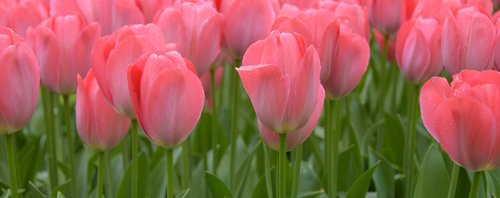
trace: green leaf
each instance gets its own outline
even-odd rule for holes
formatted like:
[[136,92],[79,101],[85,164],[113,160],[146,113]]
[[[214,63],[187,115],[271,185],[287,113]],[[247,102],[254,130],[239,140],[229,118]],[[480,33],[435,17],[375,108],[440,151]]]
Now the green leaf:
[[375,171],[373,177],[374,182],[378,197],[391,198],[395,197],[395,184],[394,177],[395,173],[389,161],[383,156],[371,148],[369,150],[369,161],[371,166],[375,165],[378,162],[380,162],[380,168]]
[[252,198],[258,198],[267,197],[267,191],[265,175],[262,175],[259,180],[252,194]]
[[402,166],[404,146],[404,130],[405,132],[404,126],[399,118],[392,114],[386,113],[384,117],[385,120],[383,126],[383,146],[380,152],[389,159],[392,163],[396,164],[401,167]]
[[190,188],[188,188],[186,189],[177,195],[176,198],[186,198],[190,191]]
[[338,187],[339,191],[347,191],[349,188],[362,173],[362,165],[360,159],[359,149],[355,146],[351,146],[339,154],[339,162],[338,160],[339,168],[339,172],[338,181],[343,181],[338,183]]
[[[139,181],[138,184],[138,193],[139,197],[145,197],[146,195],[146,187],[148,182],[144,182],[149,180],[148,179],[149,174],[148,165],[148,159],[144,153],[140,153],[137,160],[139,161],[138,172]],[[123,176],[120,186],[119,190],[117,193],[116,197],[124,198],[129,197],[130,197],[131,193],[131,168],[132,162],[131,162],[128,167],[126,172]]]
[[432,144],[427,151],[423,159],[421,166],[420,171],[415,189],[414,196],[416,198],[438,198],[447,196],[450,179],[443,159],[441,154],[437,148],[435,144]]
[[347,193],[346,198],[354,198],[365,197],[367,191],[368,191],[371,181],[372,176],[374,172],[377,168],[379,166],[380,162],[378,162],[366,171],[358,178],[356,180],[352,186]]
[[205,176],[206,180],[210,188],[213,197],[224,198],[231,198],[233,197],[231,193],[227,187],[220,179],[213,175],[207,172],[206,171]]
[[29,182],[31,188],[30,189],[24,197],[27,198],[43,198],[48,197],[42,193],[38,188],[39,187],[37,187],[31,182]]

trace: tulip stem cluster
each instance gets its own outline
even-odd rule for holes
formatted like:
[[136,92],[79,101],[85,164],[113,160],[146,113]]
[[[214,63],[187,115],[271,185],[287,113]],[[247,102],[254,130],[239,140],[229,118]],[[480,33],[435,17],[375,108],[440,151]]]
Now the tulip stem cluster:
[[49,180],[50,188],[52,189],[56,187],[58,183],[57,166],[57,147],[55,133],[54,129],[53,108],[54,101],[53,100],[53,95],[49,91],[42,87],[42,95],[44,114],[45,123],[47,134],[47,142],[49,158]]
[[98,165],[97,172],[98,170],[97,187],[97,198],[102,198],[103,196],[104,181],[105,167],[104,163],[105,153],[103,152],[99,152],[98,155]]
[[218,154],[217,149],[218,145],[217,134],[218,114],[217,107],[216,95],[215,76],[215,71],[214,69],[210,69],[210,89],[212,92],[211,96],[212,98],[212,110],[213,114],[212,119],[212,134],[211,139],[212,137],[212,141],[213,161],[212,159],[213,164],[212,166],[214,175],[217,175]]
[[280,134],[279,135],[279,150],[278,165],[278,169],[277,174],[278,172],[277,179],[277,198],[285,198],[287,197],[286,188],[287,175],[286,171],[287,169],[286,148],[286,139],[287,135],[286,133],[282,133]]
[[185,189],[189,188],[190,184],[190,177],[191,179],[190,172],[191,172],[190,167],[190,162],[189,157],[190,159],[189,143],[189,139],[188,139],[183,143],[182,144],[182,188]]
[[474,177],[473,182],[471,185],[470,193],[469,194],[469,198],[474,198],[478,197],[477,195],[480,181],[483,176],[484,178],[484,173],[483,171],[479,171],[479,172],[474,173]]
[[413,191],[413,167],[414,163],[413,161],[414,155],[414,151],[416,140],[416,127],[418,115],[418,111],[419,107],[418,103],[419,85],[411,85],[409,92],[409,107],[408,111],[409,115],[409,121],[408,130],[405,146],[403,167],[405,175],[406,184],[405,185],[405,189],[406,197],[412,197]]
[[[231,79],[231,97],[232,95],[231,102],[231,125],[230,144],[231,148],[230,161],[230,170],[231,188],[235,187],[235,179],[234,181],[236,154],[237,132],[236,130],[237,126],[238,105],[239,95],[239,80],[238,75],[234,69],[230,69],[232,74]],[[239,65],[242,61],[237,61],[235,62]]]
[[3,136],[5,137],[7,154],[8,155],[9,173],[9,177],[11,188],[12,197],[14,198],[18,198],[19,197],[18,192],[18,187],[17,168],[16,161],[17,161],[16,157],[15,140],[15,133],[9,135]]
[[268,148],[267,147],[265,144],[262,144],[262,146],[264,154],[264,160],[265,176],[266,184],[267,194],[269,198],[273,198],[272,185],[271,168]]
[[132,162],[131,166],[132,170],[132,176],[131,180],[132,186],[132,197],[138,197],[138,136],[137,132],[138,126],[137,121],[134,120],[130,131],[131,139],[131,148]]
[[453,165],[451,179],[448,194],[448,198],[453,198],[455,197],[455,193],[457,184],[458,176],[459,178],[460,167],[454,163],[452,161],[452,167]]
[[77,194],[76,189],[77,191],[76,180],[76,165],[74,153],[74,139],[71,121],[71,108],[72,108],[69,103],[69,96],[64,94],[63,99],[63,108],[64,108],[62,116],[65,121],[65,127],[67,134],[66,132],[67,143],[68,149],[67,147],[69,163],[69,171],[70,171],[69,175],[72,180],[70,183],[71,194],[75,198]]
[[325,100],[325,147],[326,151],[325,153],[327,177],[327,192],[331,197],[335,197],[337,193],[337,186],[338,164],[338,141],[341,131],[341,119],[340,115],[341,107],[341,101],[329,100]]
[[173,153],[173,149],[166,149],[166,154],[167,172],[167,198],[173,198],[174,196],[174,174],[175,174],[174,170]]
[[298,194],[298,192],[297,194],[300,184],[301,166],[302,159],[303,147],[302,145],[299,145],[295,151],[295,155],[293,169],[293,181],[291,197],[296,198]]

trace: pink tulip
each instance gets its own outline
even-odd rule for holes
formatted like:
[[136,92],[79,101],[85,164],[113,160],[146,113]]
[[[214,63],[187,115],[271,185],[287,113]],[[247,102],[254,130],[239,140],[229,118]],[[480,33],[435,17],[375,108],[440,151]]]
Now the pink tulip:
[[61,94],[70,94],[75,92],[77,84],[76,80],[77,74],[84,76],[90,67],[91,57],[91,52],[94,44],[100,34],[99,26],[95,23],[87,25],[83,19],[73,15],[67,15],[65,16],[55,16],[50,18],[46,21],[35,28],[28,30],[29,38],[32,44],[35,53],[39,62],[41,79],[43,84],[51,91]]
[[500,70],[500,12],[496,12],[493,16],[492,19],[495,23],[496,31],[494,53],[493,55],[495,68],[498,70]]
[[35,110],[38,98],[39,90],[39,84],[40,78],[36,58],[29,46],[21,41],[21,37],[17,35],[10,29],[4,27],[0,27],[0,68],[2,72],[0,72],[0,126],[0,134],[11,134],[23,128],[29,121]]
[[49,17],[48,9],[44,3],[40,0],[26,0],[16,4],[4,13],[2,13],[6,15],[4,19],[0,19],[1,20],[7,20],[7,24],[4,24],[11,28],[18,34],[24,38],[26,38],[28,28],[36,26]]
[[79,75],[78,78],[78,84],[76,98],[76,125],[79,137],[84,143],[92,148],[100,150],[106,150],[110,149],[120,142],[125,137],[131,122],[129,118],[118,114],[114,111],[113,107],[109,104],[100,90],[92,70],[91,69],[83,80]]
[[163,9],[174,4],[175,0],[135,0],[137,5],[142,12],[145,18],[145,22],[148,23],[153,22],[153,17]]
[[222,9],[224,20],[223,30],[226,46],[233,56],[241,56],[251,44],[260,39],[265,38],[268,34],[279,9],[279,3],[275,0],[233,0],[232,3],[225,3],[227,9]]
[[418,84],[425,81],[432,76],[438,75],[442,69],[443,65],[441,50],[441,35],[442,29],[437,19],[429,18],[425,19],[421,17],[416,18],[405,22],[401,27],[397,37],[396,48],[396,58],[401,71],[408,79],[414,83]]
[[157,26],[152,24],[140,25],[125,26],[116,31],[112,35],[103,37],[96,42],[93,52],[92,61],[92,67],[95,73],[96,79],[104,95],[119,113],[134,118],[135,116],[129,94],[127,81],[127,73],[129,65],[135,62],[143,54],[165,48],[165,44],[163,34]]
[[79,14],[83,15],[88,22],[96,22],[100,24],[103,35],[108,35],[125,25],[142,24],[146,21],[140,9],[137,5],[135,0],[51,0],[51,15]]
[[295,6],[301,9],[311,9],[318,8],[320,4],[320,0],[279,0],[281,5],[286,4],[294,5]]
[[243,66],[237,69],[246,91],[250,98],[251,102],[259,120],[264,127],[277,133],[289,133],[300,129],[306,125],[311,118],[314,110],[318,103],[323,103],[324,98],[320,92],[324,92],[320,82],[320,62],[318,54],[313,46],[307,47],[301,36],[291,33],[280,33],[274,30],[266,39],[257,41],[248,48],[243,58]]
[[184,59],[178,52],[170,52],[146,55],[140,58],[135,64],[130,67],[128,74],[128,79],[129,87],[134,109],[138,120],[144,132],[153,143],[168,148],[172,148],[184,141],[192,131],[199,119],[203,110],[204,98],[203,88],[194,68],[188,60]]
[[463,69],[483,70],[492,68],[493,64],[493,56],[492,56],[496,34],[495,26],[487,14],[474,7],[465,7],[456,10],[448,16],[443,26],[442,43],[442,49],[444,65],[448,73],[455,74],[459,72]]
[[186,2],[184,3],[179,3],[162,11],[155,20],[155,24],[164,32],[165,38],[167,43],[176,43],[176,50],[191,61],[197,69],[198,74],[201,76],[206,73],[221,51],[222,43],[222,18],[209,2],[202,2],[196,3]]
[[370,35],[368,15],[364,8],[359,5],[360,4],[354,3],[349,3],[342,2],[329,6],[327,9],[331,10],[338,21],[342,24],[350,28],[353,32],[358,34],[363,37],[367,40],[369,40]]
[[488,70],[482,71],[464,70],[453,76],[453,81],[450,86],[445,78],[437,77],[433,77],[424,84],[420,94],[420,102],[422,118],[424,125],[437,142],[439,142],[443,150],[447,152],[451,159],[461,166],[473,171],[489,170],[500,167],[500,127],[500,106],[498,102],[500,99],[500,72]]
[[385,34],[389,34],[396,33],[401,25],[403,16],[402,17],[403,3],[404,0],[371,0],[371,4],[369,8],[369,15],[370,21],[373,27],[381,32]]
[[391,35],[387,38],[381,33],[375,30],[373,30],[373,33],[376,44],[377,43],[376,47],[377,47],[380,53],[382,53],[384,49],[385,50],[387,44],[387,56],[384,58],[387,58],[388,61],[395,61],[396,59],[396,54],[395,50],[396,46],[396,40],[395,35]]
[[[323,106],[323,102],[317,102],[312,114],[310,118],[305,125],[301,128],[294,131],[290,131],[287,136],[286,141],[286,150],[291,151],[303,143],[313,132],[316,127],[317,123],[319,120],[322,110]],[[264,126],[260,120],[258,120],[258,125],[260,132],[260,134],[265,143],[271,148],[279,152],[279,137],[277,132],[268,129]],[[319,91],[317,98],[325,98],[325,91]]]

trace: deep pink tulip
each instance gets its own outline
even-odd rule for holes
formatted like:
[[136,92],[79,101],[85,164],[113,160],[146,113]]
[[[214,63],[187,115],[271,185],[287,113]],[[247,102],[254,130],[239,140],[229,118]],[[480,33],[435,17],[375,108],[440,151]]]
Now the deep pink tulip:
[[130,67],[128,74],[128,80],[130,92],[137,118],[144,132],[153,143],[168,148],[172,148],[181,143],[189,136],[199,119],[203,110],[204,98],[204,94],[202,85],[193,66],[176,51],[164,53],[145,55],[138,60],[135,64]]
[[135,0],[51,0],[51,15],[79,14],[83,15],[88,22],[96,22],[100,24],[103,35],[108,35],[125,25],[142,24],[145,22],[144,16],[137,4]]
[[397,36],[396,49],[396,56],[399,67],[402,73],[411,81],[417,84],[425,81],[432,76],[438,75],[443,68],[443,64],[441,50],[441,36],[442,28],[437,19],[431,18],[425,18],[419,17],[416,19],[412,19],[403,23]]
[[40,78],[36,58],[33,52],[26,43],[21,42],[21,37],[16,34],[10,29],[4,27],[0,27],[0,88],[0,134],[11,134],[23,128],[29,121],[35,110],[38,99]]
[[196,68],[199,75],[201,76],[208,72],[209,68],[219,55],[222,45],[222,17],[209,2],[201,2],[195,3],[189,2],[179,3],[162,11],[155,20],[155,24],[164,32],[166,43],[176,43],[176,50],[191,61]]
[[92,67],[95,73],[97,81],[104,95],[119,113],[126,115],[130,117],[134,118],[135,116],[130,98],[128,84],[123,82],[127,82],[127,73],[129,65],[135,62],[137,58],[146,53],[166,48],[163,34],[159,28],[153,24],[147,25],[140,25],[124,26],[109,36],[105,36],[97,41],[94,48],[92,58]]
[[476,7],[465,7],[456,10],[450,14],[443,25],[442,42],[442,50],[444,65],[447,72],[454,75],[464,69],[483,70],[492,68],[493,64],[493,52],[496,34],[496,30],[494,25],[489,16]]
[[38,60],[40,68],[40,73],[42,82],[50,91],[61,94],[70,94],[76,91],[77,82],[76,78],[77,74],[84,76],[90,67],[91,59],[91,53],[95,42],[100,35],[100,30],[98,24],[94,23],[90,24],[86,24],[82,18],[74,15],[67,15],[65,16],[53,16],[35,28],[28,30],[28,36]]
[[[301,128],[294,131],[290,131],[287,136],[286,141],[286,150],[291,151],[303,143],[314,131],[321,115],[322,110],[323,106],[323,102],[317,102],[312,114],[310,118],[305,125]],[[264,126],[260,120],[258,120],[258,125],[261,137],[268,146],[274,150],[279,151],[279,136],[277,132],[268,129]],[[325,91],[319,91],[317,98],[325,98]]]
[[403,0],[371,0],[370,6],[368,8],[369,17],[371,25],[376,29],[385,34],[392,34],[397,32],[402,22],[403,16],[402,17],[403,5]]
[[108,102],[100,90],[92,70],[91,69],[83,80],[78,74],[78,84],[76,98],[76,125],[79,137],[85,144],[92,148],[102,150],[106,150],[110,149],[119,143],[126,135],[131,122],[129,117],[118,114]]
[[445,78],[437,77],[432,78],[425,83],[420,94],[420,102],[422,118],[424,125],[437,142],[439,142],[443,150],[447,152],[451,159],[461,166],[473,171],[487,170],[500,167],[500,127],[500,103],[500,72],[489,70],[482,71],[464,70],[453,76],[453,81],[450,86]]
[[266,39],[257,41],[248,48],[243,58],[243,66],[237,69],[246,91],[250,98],[251,102],[259,120],[264,127],[277,133],[289,133],[300,129],[306,125],[311,118],[314,110],[318,103],[323,103],[324,98],[320,92],[325,92],[320,82],[320,62],[318,54],[313,46],[307,47],[301,36],[291,33],[280,33],[274,30]]
[[[232,56],[242,56],[246,50],[251,44],[260,39],[264,39],[268,34],[275,18],[279,10],[279,3],[275,0],[233,0],[232,3],[223,3],[227,9],[221,8],[224,18],[223,31],[225,39],[225,44]],[[225,0],[228,1],[232,0]]]

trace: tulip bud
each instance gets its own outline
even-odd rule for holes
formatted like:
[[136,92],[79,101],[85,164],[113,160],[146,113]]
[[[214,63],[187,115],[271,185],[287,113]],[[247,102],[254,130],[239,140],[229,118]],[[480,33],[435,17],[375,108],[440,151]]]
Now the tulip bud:
[[483,70],[492,68],[493,64],[493,58],[492,54],[496,35],[496,30],[494,25],[488,15],[477,8],[473,7],[466,7],[456,10],[448,16],[443,26],[442,40],[442,50],[444,65],[447,72],[454,75],[464,69]]
[[167,148],[172,148],[181,143],[189,136],[199,119],[203,110],[204,96],[203,88],[194,68],[190,62],[185,59],[177,52],[173,52],[146,54],[139,59],[130,67],[128,73],[128,80],[130,93],[134,109],[138,120],[144,132],[153,143]]
[[76,98],[76,125],[79,137],[85,144],[95,149],[104,150],[110,149],[120,142],[126,134],[130,125],[130,120],[128,117],[118,114],[108,102],[102,93],[95,79],[93,71],[91,69],[83,80],[80,75],[78,78],[78,84]]
[[473,171],[489,170],[500,167],[500,128],[500,107],[498,101],[500,101],[500,72],[489,70],[482,71],[464,70],[453,76],[453,81],[450,86],[445,78],[437,77],[433,77],[424,84],[420,94],[420,103],[423,124],[453,161],[463,167]]
[[180,3],[180,2],[175,5],[164,10],[159,14],[155,21],[159,28],[164,32],[165,38],[167,43],[176,43],[176,50],[191,61],[197,69],[198,74],[202,76],[208,71],[211,65],[216,59],[221,51],[222,41],[222,16],[207,2],[194,3],[188,2]]
[[321,92],[325,92],[320,82],[320,63],[318,54],[313,46],[306,47],[305,43],[301,36],[291,33],[280,33],[274,30],[266,39],[258,41],[250,46],[246,52],[243,59],[243,66],[237,69],[246,91],[250,98],[251,102],[259,120],[265,128],[281,134],[288,133],[301,129],[308,123],[318,103],[323,103],[324,98]]
[[98,24],[94,23],[87,25],[83,19],[73,15],[68,15],[64,16],[54,16],[49,19],[35,28],[28,31],[29,37],[36,55],[39,61],[41,78],[42,82],[50,91],[61,94],[70,94],[75,92],[77,83],[76,80],[77,74],[83,76],[87,73],[90,67],[91,57],[91,51],[95,42],[100,34],[100,30]]
[[0,71],[0,87],[0,134],[11,134],[23,128],[29,121],[35,110],[38,99],[40,78],[36,58],[31,49],[25,43],[21,42],[21,38],[8,28],[0,27]]
[[371,25],[376,29],[385,34],[391,34],[397,32],[402,22],[403,16],[402,17],[403,5],[402,0],[371,0],[371,4],[368,8],[369,12],[369,17]]
[[146,53],[165,48],[165,44],[163,35],[161,31],[156,25],[149,24],[147,25],[141,25],[125,26],[116,31],[110,36],[103,37],[96,42],[92,57],[92,67],[95,73],[96,79],[104,95],[119,113],[134,118],[135,116],[129,94],[127,83],[127,73],[129,65],[135,62],[137,58]]
[[396,47],[396,56],[401,72],[411,81],[417,84],[426,80],[432,76],[438,75],[442,69],[441,40],[441,33],[442,29],[437,20],[432,18],[426,19],[419,17],[419,18],[410,20],[405,22],[398,33]]

